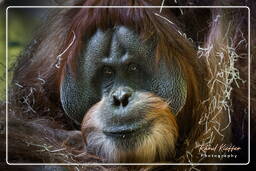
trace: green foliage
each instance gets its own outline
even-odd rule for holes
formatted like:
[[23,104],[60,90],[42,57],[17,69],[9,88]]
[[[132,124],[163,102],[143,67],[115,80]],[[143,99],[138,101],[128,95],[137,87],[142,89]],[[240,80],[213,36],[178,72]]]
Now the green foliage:
[[[13,73],[14,66],[18,55],[20,55],[20,54],[26,45],[31,39],[33,36],[31,33],[35,32],[33,31],[35,24],[35,19],[21,14],[22,13],[16,13],[11,10],[9,10],[8,21],[8,86],[10,82],[11,82]],[[6,63],[6,53],[5,55],[6,41],[5,18],[6,17],[0,14],[0,42],[1,40],[0,47],[0,81],[1,79],[0,86],[0,100],[1,100],[5,99],[6,81],[5,77]]]
[[5,62],[6,64],[5,59],[5,18],[2,14],[1,12],[0,17],[0,43],[1,41],[0,46],[0,100],[3,100],[5,97]]

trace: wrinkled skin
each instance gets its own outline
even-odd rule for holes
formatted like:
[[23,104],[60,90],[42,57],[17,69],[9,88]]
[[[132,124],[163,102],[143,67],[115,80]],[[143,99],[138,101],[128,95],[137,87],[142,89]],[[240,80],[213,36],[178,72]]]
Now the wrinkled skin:
[[[123,26],[117,26],[117,27],[103,31],[99,29],[90,37],[85,37],[84,40],[85,44],[81,54],[76,62],[77,66],[75,75],[68,69],[62,82],[60,94],[61,94],[61,101],[65,112],[73,121],[79,125],[87,112],[94,104],[98,102],[104,97],[113,102],[113,95],[122,96],[122,93],[127,93],[144,92],[148,92],[153,93],[158,96],[169,102],[169,106],[173,114],[177,114],[185,104],[187,93],[187,86],[179,67],[175,61],[174,61],[172,66],[168,66],[161,60],[157,65],[156,63],[154,54],[155,42],[152,38],[143,42],[136,33],[128,28]],[[136,101],[140,100],[132,96],[124,103],[129,103],[130,100]],[[116,104],[121,103],[117,101]]]

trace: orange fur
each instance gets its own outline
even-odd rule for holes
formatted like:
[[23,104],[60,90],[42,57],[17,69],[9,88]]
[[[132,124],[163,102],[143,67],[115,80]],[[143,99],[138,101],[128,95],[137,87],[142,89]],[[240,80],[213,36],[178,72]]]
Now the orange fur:
[[[112,141],[105,136],[102,131],[102,124],[100,118],[103,103],[105,103],[103,99],[98,103],[91,108],[87,113],[82,123],[82,130],[85,140],[89,146],[93,145],[95,150],[97,155],[104,156],[107,161],[114,162],[162,162],[172,158],[175,156],[175,147],[178,136],[178,126],[175,117],[171,112],[167,103],[160,98],[151,94],[147,93],[139,93],[139,99],[134,105],[134,109],[138,106],[145,106],[146,116],[145,120],[148,122],[152,122],[151,130],[149,134],[135,147],[131,150],[127,150],[121,149]],[[101,151],[96,150],[97,149]]]

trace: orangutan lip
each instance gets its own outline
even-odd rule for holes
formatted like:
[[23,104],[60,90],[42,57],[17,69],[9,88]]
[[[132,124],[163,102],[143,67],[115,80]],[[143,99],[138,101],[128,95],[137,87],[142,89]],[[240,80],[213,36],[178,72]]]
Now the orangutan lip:
[[149,125],[146,123],[138,123],[134,124],[126,125],[116,126],[110,127],[103,129],[103,133],[108,136],[113,137],[117,137],[115,138],[121,137],[119,138],[124,138],[129,135],[134,134],[140,133],[142,131],[146,129]]

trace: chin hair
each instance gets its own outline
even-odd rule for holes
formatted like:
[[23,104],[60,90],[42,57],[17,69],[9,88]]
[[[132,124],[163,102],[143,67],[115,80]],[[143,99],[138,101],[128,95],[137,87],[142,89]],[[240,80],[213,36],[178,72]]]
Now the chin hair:
[[151,123],[148,129],[139,135],[130,136],[117,138],[110,137],[106,135],[102,132],[103,127],[101,114],[102,109],[102,105],[104,105],[104,100],[102,100],[98,103],[93,106],[87,113],[85,118],[82,124],[82,130],[85,141],[87,145],[87,152],[94,154],[98,156],[107,162],[118,163],[126,162],[127,163],[140,163],[161,162],[169,160],[175,156],[175,147],[178,136],[178,128],[175,117],[171,112],[167,103],[160,98],[151,94],[142,94],[140,99],[136,105],[143,106],[146,113],[144,120]]

